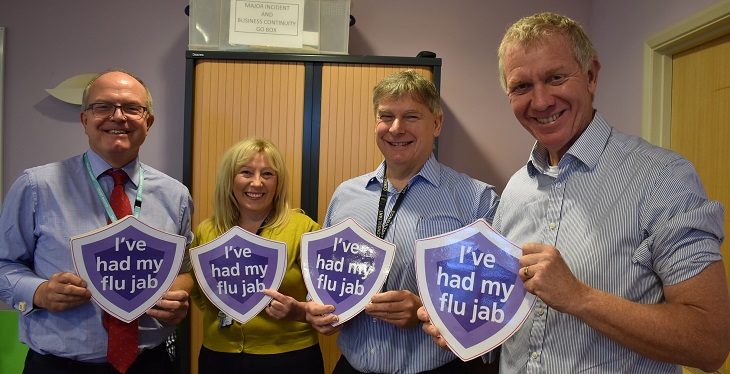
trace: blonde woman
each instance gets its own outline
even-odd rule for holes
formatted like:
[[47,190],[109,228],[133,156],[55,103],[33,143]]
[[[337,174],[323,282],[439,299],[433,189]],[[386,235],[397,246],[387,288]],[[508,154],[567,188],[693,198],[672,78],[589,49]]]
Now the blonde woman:
[[273,297],[272,302],[260,313],[245,324],[241,324],[222,313],[204,295],[197,284],[191,294],[192,301],[203,311],[204,336],[199,358],[199,373],[270,373],[274,372],[323,373],[323,362],[316,331],[305,320],[304,302],[307,293],[300,268],[300,241],[303,233],[319,230],[321,226],[299,210],[291,210],[287,197],[288,174],[281,154],[274,144],[267,140],[258,138],[248,138],[234,145],[226,151],[219,164],[213,201],[213,216],[206,219],[196,229],[193,247],[209,242],[236,226],[265,238],[287,243],[288,261],[286,272],[278,292],[271,290],[263,291]]

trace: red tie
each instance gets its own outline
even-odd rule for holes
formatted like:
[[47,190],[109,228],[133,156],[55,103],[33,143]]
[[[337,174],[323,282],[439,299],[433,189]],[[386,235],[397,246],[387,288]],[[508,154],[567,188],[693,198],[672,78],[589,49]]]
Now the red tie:
[[[126,323],[104,312],[103,326],[108,330],[108,342],[107,359],[112,366],[124,374],[136,359],[138,352],[138,320]],[[114,180],[114,187],[111,194],[110,204],[117,218],[121,218],[132,214],[131,205],[129,199],[124,190],[124,184],[128,178],[126,172],[120,169],[116,170],[109,169],[104,173],[112,176]]]

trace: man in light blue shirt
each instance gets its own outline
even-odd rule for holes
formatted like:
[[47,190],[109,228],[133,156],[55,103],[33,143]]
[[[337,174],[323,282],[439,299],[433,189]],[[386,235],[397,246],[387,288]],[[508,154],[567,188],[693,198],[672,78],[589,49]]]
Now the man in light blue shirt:
[[[12,186],[4,201],[0,219],[0,299],[19,311],[19,340],[29,347],[24,373],[110,373],[117,372],[107,362],[107,332],[102,324],[103,310],[91,300],[86,281],[75,274],[69,242],[70,237],[99,229],[107,224],[107,213],[91,178],[92,174],[108,199],[114,184],[111,176],[103,173],[109,169],[122,169],[129,175],[124,191],[134,202],[143,174],[144,186],[138,219],[159,230],[185,236],[189,245],[192,240],[190,224],[193,205],[188,189],[179,182],[139,161],[138,152],[154,120],[151,97],[147,88],[141,80],[121,70],[103,72],[89,83],[84,93],[80,118],[89,141],[89,150],[84,154],[62,161],[25,170]],[[186,315],[189,306],[188,293],[192,285],[189,260],[186,253],[182,272],[155,307],[139,318],[139,356],[127,373],[155,372],[168,373],[174,368],[165,349],[165,340]]]
[[336,190],[328,207],[324,227],[331,226],[351,217],[367,230],[396,245],[395,258],[382,292],[375,295],[362,313],[334,329],[330,324],[337,320],[336,311],[332,305],[307,304],[308,320],[322,333],[331,334],[339,330],[338,345],[343,354],[333,373],[418,373],[432,370],[436,373],[452,373],[466,370],[465,364],[452,353],[436,347],[420,328],[416,312],[422,303],[418,293],[414,262],[414,245],[416,240],[453,231],[483,218],[491,222],[499,200],[492,186],[471,178],[437,162],[432,153],[434,140],[441,132],[443,119],[438,92],[431,81],[411,70],[396,73],[383,79],[374,89],[373,105],[377,121],[376,132],[377,144],[385,159],[375,171],[344,182]]
[[[523,18],[508,29],[499,50],[501,80],[517,120],[536,140],[527,164],[512,177],[504,191],[493,226],[523,250],[520,275],[526,289],[538,297],[534,310],[521,328],[502,345],[500,363],[501,373],[681,373],[681,364],[712,372],[722,365],[730,350],[730,309],[725,272],[719,248],[724,237],[722,205],[709,200],[692,164],[677,153],[651,145],[642,139],[616,131],[592,106],[601,65],[592,44],[577,22],[557,14],[543,13]],[[423,326],[443,346],[437,330],[428,323]],[[426,311],[421,310],[418,317],[427,321]]]

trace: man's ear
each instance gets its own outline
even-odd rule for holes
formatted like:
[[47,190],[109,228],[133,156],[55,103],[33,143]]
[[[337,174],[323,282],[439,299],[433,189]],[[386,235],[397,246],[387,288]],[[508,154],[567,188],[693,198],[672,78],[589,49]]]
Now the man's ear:
[[146,122],[147,126],[147,130],[149,130],[151,128],[155,118],[154,115],[150,114],[149,114],[147,119]]
[[589,84],[593,84],[597,83],[598,73],[601,67],[600,62],[597,60],[593,60],[587,72],[587,75],[589,80]]

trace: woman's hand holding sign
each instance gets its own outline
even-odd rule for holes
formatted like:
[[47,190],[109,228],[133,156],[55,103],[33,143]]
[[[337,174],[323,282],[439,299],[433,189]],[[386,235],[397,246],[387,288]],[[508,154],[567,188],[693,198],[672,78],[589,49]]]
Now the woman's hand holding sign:
[[271,289],[267,289],[262,292],[268,296],[272,297],[272,299],[267,307],[264,309],[269,316],[277,320],[290,320],[302,322],[307,322],[306,316],[306,312],[304,307],[305,303],[298,301],[292,297],[280,293]]

